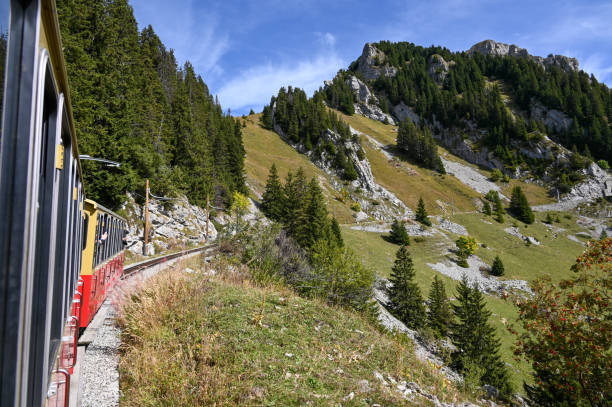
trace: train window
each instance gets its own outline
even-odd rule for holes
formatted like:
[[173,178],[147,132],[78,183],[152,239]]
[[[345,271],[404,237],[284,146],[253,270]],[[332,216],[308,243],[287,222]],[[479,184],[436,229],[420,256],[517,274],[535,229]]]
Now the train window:
[[83,233],[82,246],[82,250],[85,250],[87,246],[88,229],[89,219],[89,214],[85,213],[84,212],[83,225]]
[[102,226],[101,227],[102,218],[100,214],[97,214],[95,241],[94,242],[94,269],[100,262],[100,246],[99,242],[101,234]]

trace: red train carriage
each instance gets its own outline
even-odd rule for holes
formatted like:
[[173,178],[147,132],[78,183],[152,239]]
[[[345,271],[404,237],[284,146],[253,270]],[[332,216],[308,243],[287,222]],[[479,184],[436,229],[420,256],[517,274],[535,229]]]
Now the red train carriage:
[[87,326],[106,298],[107,293],[122,274],[124,261],[123,242],[124,233],[127,227],[127,222],[115,213],[92,201],[86,199],[85,204],[86,228],[86,245],[83,251],[83,258],[81,272],[81,279],[83,283],[83,293],[79,319],[81,328]]

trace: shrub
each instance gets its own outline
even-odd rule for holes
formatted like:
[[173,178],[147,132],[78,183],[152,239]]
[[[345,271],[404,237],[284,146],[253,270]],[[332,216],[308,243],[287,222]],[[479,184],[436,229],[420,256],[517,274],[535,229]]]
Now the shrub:
[[388,239],[393,243],[401,245],[410,245],[410,238],[405,227],[403,223],[395,219],[392,225],[390,234]]
[[525,385],[526,392],[535,405],[584,406],[608,406],[612,394],[612,310],[605,290],[612,285],[611,271],[612,239],[605,239],[600,241],[592,242],[572,267],[575,277],[554,284],[550,279],[539,279],[532,285],[534,296],[515,298],[519,311],[519,321],[522,328],[520,332],[512,326],[508,329],[517,336],[514,354],[533,363],[533,385]]
[[496,182],[500,180],[503,176],[502,172],[498,168],[494,168],[492,172],[490,178],[491,181]]
[[351,209],[356,212],[360,212],[362,208],[361,207],[359,203],[360,202],[356,202],[351,205]]
[[598,160],[597,163],[599,167],[605,170],[609,170],[610,168],[610,167],[607,161],[602,159],[600,160]]
[[496,276],[502,276],[504,273],[504,266],[499,256],[496,256],[492,265],[491,269],[490,274]]

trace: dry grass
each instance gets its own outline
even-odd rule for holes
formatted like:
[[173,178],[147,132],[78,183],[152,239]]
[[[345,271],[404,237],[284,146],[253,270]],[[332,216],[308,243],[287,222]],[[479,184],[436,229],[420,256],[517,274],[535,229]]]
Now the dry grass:
[[335,212],[339,222],[344,223],[355,222],[349,206],[334,199],[337,193],[332,187],[326,174],[312,163],[306,156],[299,153],[284,141],[275,133],[260,126],[259,121],[260,114],[245,117],[246,126],[243,130],[243,141],[246,152],[245,166],[249,185],[258,193],[263,194],[270,167],[275,164],[283,181],[289,171],[295,172],[300,166],[308,179],[314,177],[322,181],[322,186],[327,202],[328,209],[331,213]]
[[377,404],[384,405],[429,405],[422,397],[406,400],[376,379],[373,372],[380,372],[387,378],[417,382],[423,388],[447,402],[466,398],[461,392],[429,366],[415,359],[411,342],[378,331],[364,318],[353,312],[328,306],[318,301],[301,298],[285,288],[276,286],[256,287],[248,278],[247,269],[241,266],[230,271],[227,264],[218,263],[213,266],[217,273],[213,278],[201,272],[188,274],[176,271],[154,277],[124,305],[120,320],[123,343],[120,364],[121,404],[127,406],[202,406],[267,405],[287,406],[315,405],[328,406],[333,405],[356,406]]

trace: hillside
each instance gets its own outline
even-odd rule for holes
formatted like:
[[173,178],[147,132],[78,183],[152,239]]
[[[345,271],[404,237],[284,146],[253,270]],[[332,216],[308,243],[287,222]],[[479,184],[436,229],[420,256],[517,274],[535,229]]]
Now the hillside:
[[259,121],[261,114],[247,116],[244,120],[247,126],[242,129],[244,146],[246,151],[245,166],[247,183],[258,200],[260,200],[265,187],[270,168],[274,163],[278,169],[280,178],[284,179],[289,171],[294,173],[300,167],[304,169],[305,174],[308,179],[314,177],[320,180],[330,213],[335,213],[340,223],[350,223],[354,221],[353,212],[350,208],[350,204],[341,201],[336,198],[341,194],[332,185],[330,176],[317,167],[305,156],[299,153],[284,141],[275,133],[260,126]]
[[[477,44],[466,53],[452,52],[440,47],[425,48],[409,43],[382,43],[366,44],[360,57],[351,64],[347,71],[340,71],[333,81],[326,81],[319,94],[328,104],[350,115],[359,114],[386,123],[414,122],[416,135],[432,134],[438,143],[462,158],[485,169],[498,169],[511,178],[520,179],[528,178],[549,188],[553,196],[567,194],[569,199],[585,198],[585,189],[577,186],[586,180],[594,178],[600,190],[604,181],[600,169],[592,164],[594,160],[606,168],[612,144],[612,93],[607,87],[578,69],[578,61],[563,56],[535,57],[518,47],[489,41]],[[589,199],[603,196],[594,189],[588,195]]]
[[[381,185],[400,199],[411,209],[415,209],[419,196],[424,197],[429,215],[438,215],[431,229],[423,229],[416,222],[408,221],[407,226],[412,241],[409,250],[414,261],[416,273],[415,279],[423,293],[428,293],[434,274],[443,280],[451,297],[464,271],[485,290],[485,300],[493,315],[490,321],[501,341],[501,356],[511,368],[511,380],[516,389],[521,389],[523,381],[531,381],[531,368],[525,361],[515,362],[513,354],[514,336],[510,334],[504,321],[516,321],[517,311],[514,305],[500,298],[505,283],[526,288],[528,283],[539,277],[548,277],[555,281],[573,276],[570,267],[583,249],[586,240],[599,237],[602,227],[612,232],[608,224],[599,220],[593,221],[570,212],[551,212],[551,216],[559,221],[549,225],[544,223],[549,212],[537,214],[535,223],[527,226],[507,215],[503,225],[480,213],[484,192],[493,189],[510,198],[512,188],[520,185],[531,205],[546,205],[555,202],[550,196],[547,188],[527,179],[511,179],[507,182],[491,181],[492,172],[462,159],[443,147],[437,148],[447,170],[446,174],[425,168],[405,159],[395,145],[398,126],[381,122],[358,114],[350,115],[334,111],[349,126],[352,134],[358,134],[358,140],[365,153],[364,163],[370,166],[374,182]],[[344,239],[365,265],[375,271],[379,278],[388,278],[399,246],[384,240],[390,229],[390,220],[370,217],[354,224],[353,219],[342,228]],[[328,177],[339,179],[339,175],[318,161],[308,161],[308,155],[298,152],[299,147],[286,142],[276,133],[262,128],[253,117],[245,132],[266,134],[266,146],[272,142],[280,144],[291,161],[310,162],[314,171],[326,171]],[[481,245],[469,262],[471,268],[463,270],[455,264],[455,240],[461,235],[473,236]],[[271,160],[264,161],[265,154],[259,146],[264,143],[244,141],[247,148],[247,166],[256,165],[262,169],[271,164]],[[506,273],[501,279],[490,278],[481,270],[490,266],[497,255],[504,261]],[[344,180],[343,185],[351,191],[351,196],[360,199],[358,181],[351,182]],[[267,172],[263,171],[257,178],[263,183]],[[526,237],[531,237],[537,244],[526,244]],[[252,140],[261,140],[258,135]]]
[[190,262],[190,273],[179,270],[148,281],[140,292],[123,306],[121,323],[124,346],[120,366],[122,406],[159,405],[281,405],[285,406],[318,405],[438,405],[476,398],[460,391],[433,367],[415,359],[410,342],[378,331],[364,318],[353,312],[330,307],[318,301],[304,299],[285,289],[272,286],[258,287],[249,282],[246,269],[232,271],[223,263],[210,264]]

